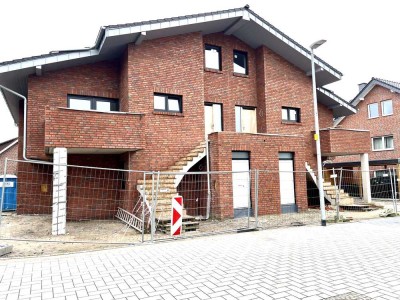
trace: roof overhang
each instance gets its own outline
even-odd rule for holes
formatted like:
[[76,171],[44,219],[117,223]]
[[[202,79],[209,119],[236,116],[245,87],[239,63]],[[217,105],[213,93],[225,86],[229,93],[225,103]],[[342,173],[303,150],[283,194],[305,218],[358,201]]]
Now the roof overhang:
[[317,87],[317,96],[318,102],[326,106],[330,109],[332,109],[334,118],[337,118],[354,114],[357,112],[357,109],[349,103],[329,90],[319,87]]
[[[311,72],[311,55],[310,51],[280,31],[248,8],[241,8],[158,20],[103,27],[100,30],[93,48],[67,51],[56,51],[49,54],[0,63],[0,84],[27,96],[27,77],[32,74],[40,74],[69,67],[106,60],[116,59],[121,55],[129,43],[139,44],[143,41],[193,32],[200,32],[204,35],[219,32],[235,36],[253,48],[257,48],[263,45],[275,52],[310,76]],[[317,86],[322,86],[340,80],[342,74],[320,58],[314,57],[317,70],[316,77]],[[5,94],[5,98],[14,120],[18,121],[18,103],[19,99],[12,95]]]

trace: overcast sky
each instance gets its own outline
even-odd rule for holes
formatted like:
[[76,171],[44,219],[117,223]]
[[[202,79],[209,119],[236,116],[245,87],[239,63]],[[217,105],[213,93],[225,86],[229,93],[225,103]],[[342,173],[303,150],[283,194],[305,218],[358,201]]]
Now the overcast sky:
[[[305,47],[319,39],[325,38],[328,42],[316,50],[316,54],[344,74],[342,81],[325,87],[333,90],[345,99],[350,101],[358,91],[357,83],[368,82],[372,76],[396,81],[400,81],[399,31],[400,27],[400,0],[301,0],[257,0],[203,0],[199,1],[179,0],[157,1],[123,1],[115,0],[111,1],[71,0],[65,1],[23,0],[6,0],[1,3],[0,32],[0,62],[45,53],[54,50],[76,49],[94,45],[100,26],[140,21],[220,10],[239,7],[249,4],[251,9]],[[0,142],[17,136],[17,131],[3,99],[0,99]]]

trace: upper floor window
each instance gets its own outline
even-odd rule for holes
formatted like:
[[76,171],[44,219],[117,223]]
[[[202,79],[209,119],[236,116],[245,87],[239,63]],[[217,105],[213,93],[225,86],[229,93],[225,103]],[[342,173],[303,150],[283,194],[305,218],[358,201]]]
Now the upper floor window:
[[163,94],[154,93],[154,110],[156,111],[175,112],[179,113],[182,112],[182,97],[177,95]]
[[368,118],[374,118],[379,117],[379,108],[378,103],[373,103],[368,105]]
[[206,44],[205,47],[205,67],[208,68],[217,70],[221,70],[222,69],[221,62],[221,47]]
[[298,108],[286,107],[282,107],[282,120],[285,121],[291,122],[295,122],[299,123],[300,121],[300,109]]
[[69,108],[81,110],[93,110],[105,112],[115,111],[119,111],[119,104],[117,99],[104,98],[100,97],[81,96],[73,95],[68,95],[67,104]]
[[393,113],[393,109],[392,100],[386,100],[381,102],[382,114],[382,116],[386,116],[394,114]]
[[235,124],[236,132],[257,133],[257,124],[256,109],[255,107],[251,107],[235,106]]
[[392,135],[390,136],[373,137],[372,140],[372,148],[374,151],[385,150],[392,150],[394,149],[393,136]]
[[247,53],[242,51],[234,50],[233,53],[233,68],[234,73],[248,75],[248,60]]

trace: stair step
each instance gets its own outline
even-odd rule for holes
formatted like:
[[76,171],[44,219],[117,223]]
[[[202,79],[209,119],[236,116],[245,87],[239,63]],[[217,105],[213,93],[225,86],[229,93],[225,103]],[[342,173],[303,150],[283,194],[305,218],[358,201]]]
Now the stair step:
[[[162,184],[174,184],[174,178],[162,179],[161,180],[161,175],[159,181],[160,186]],[[138,185],[142,185],[144,184],[144,180],[138,180],[137,183]],[[146,186],[149,185],[151,186],[152,182],[151,180],[146,180]],[[156,176],[154,180],[157,181],[157,177]]]
[[[162,183],[164,184],[159,184],[158,189],[158,192],[164,193],[169,191],[174,190],[176,191],[176,189],[174,185],[174,183]],[[146,191],[151,190],[154,188],[154,192],[156,192],[157,190],[157,184],[158,183],[154,182],[154,186],[150,181],[149,184],[146,184],[145,189]],[[141,186],[141,189],[143,189],[143,186]]]
[[172,166],[168,168],[170,169],[168,170],[173,171],[180,171],[184,168],[181,166]]

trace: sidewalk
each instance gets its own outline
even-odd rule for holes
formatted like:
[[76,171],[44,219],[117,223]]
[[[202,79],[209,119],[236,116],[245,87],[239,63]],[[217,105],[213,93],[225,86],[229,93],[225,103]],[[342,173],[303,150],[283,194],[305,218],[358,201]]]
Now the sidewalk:
[[143,245],[119,249],[61,256],[8,260],[0,260],[0,299],[198,299],[306,299],[310,300],[325,299],[400,299],[400,217],[335,225],[285,228],[255,232],[224,235],[172,242]]

